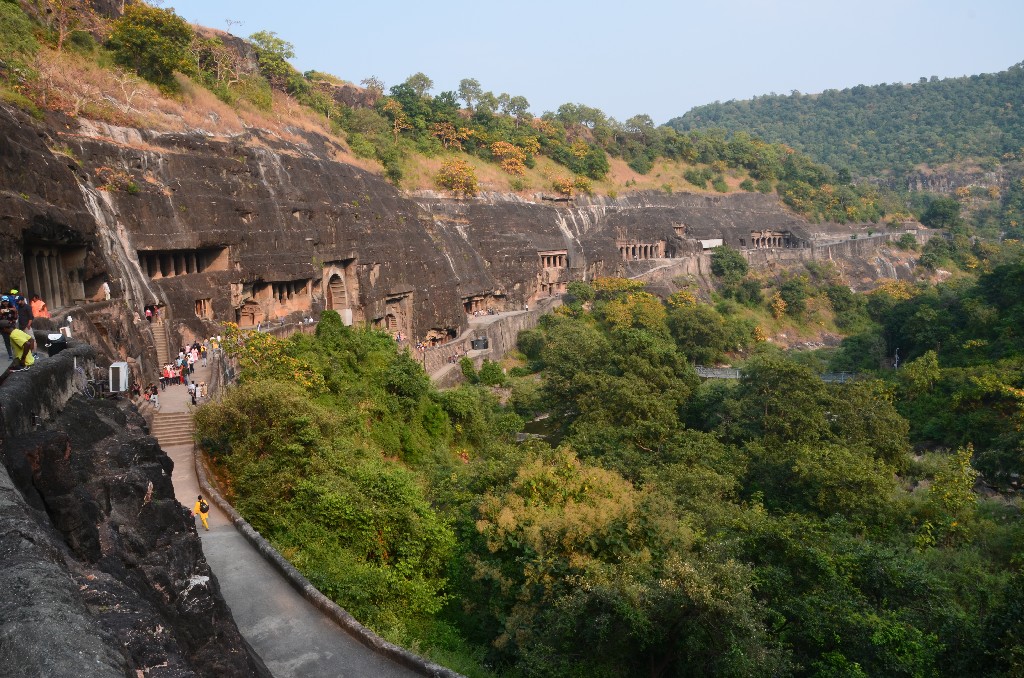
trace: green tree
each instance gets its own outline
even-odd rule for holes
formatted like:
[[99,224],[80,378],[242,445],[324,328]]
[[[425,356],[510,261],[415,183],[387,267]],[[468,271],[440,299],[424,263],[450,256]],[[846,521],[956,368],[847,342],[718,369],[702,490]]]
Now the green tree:
[[177,86],[173,76],[175,71],[188,72],[192,70],[188,51],[194,35],[191,27],[171,10],[165,10],[140,3],[128,5],[122,16],[114,22],[109,41],[116,62],[132,69],[142,77],[168,89],[173,89]]
[[722,245],[711,249],[711,269],[713,274],[729,282],[738,282],[747,274],[749,267],[747,260],[741,252],[727,245]]
[[921,223],[931,228],[942,228],[949,229],[963,225],[963,220],[960,214],[961,210],[961,205],[955,198],[943,196],[932,199],[921,217]]
[[826,438],[830,429],[827,408],[829,399],[824,382],[808,368],[770,353],[752,357],[743,368],[739,387],[735,394],[735,409],[728,407],[735,415],[730,425],[726,428],[727,438],[739,442],[753,437],[768,436],[774,440],[789,441],[817,441]]
[[508,380],[499,362],[484,359],[478,374],[479,383],[490,386],[499,386],[506,385]]
[[811,296],[811,290],[807,276],[803,275],[798,275],[789,277],[783,281],[779,288],[779,296],[786,302],[786,313],[797,318],[802,317],[806,311],[808,298]]
[[486,494],[479,504],[476,528],[484,541],[469,558],[473,576],[500,631],[494,644],[502,654],[514,656],[527,673],[553,675],[628,675],[647,665],[652,675],[771,675],[786,669],[785,661],[760,628],[761,611],[749,592],[746,569],[736,563],[691,553],[691,536],[669,507],[650,492],[637,491],[616,474],[580,463],[570,450],[562,449],[543,455],[528,455],[509,484]]
[[422,72],[417,72],[407,78],[404,82],[405,85],[409,86],[416,95],[421,98],[425,97],[434,86],[434,82]]
[[724,321],[720,314],[711,307],[703,303],[690,306],[672,308],[668,314],[667,323],[680,351],[692,362],[699,364],[712,365],[720,361],[726,348],[726,334]]
[[582,303],[587,303],[593,300],[595,296],[595,291],[589,284],[583,281],[572,281],[567,286],[567,295],[573,299]]
[[968,444],[946,458],[936,473],[927,496],[926,518],[919,541],[922,545],[928,545],[937,541],[947,544],[956,544],[970,539],[972,526],[977,509],[978,501],[973,489],[978,474],[971,465],[974,450],[973,445]]
[[295,57],[294,45],[278,36],[277,32],[269,31],[260,31],[248,36],[256,49],[261,71],[267,78],[274,82],[281,83],[293,73],[295,69],[287,62]]
[[524,117],[529,110],[530,105],[527,99],[522,96],[512,96],[504,106],[504,112],[516,119],[516,127],[519,128],[520,119]]
[[474,111],[474,102],[478,101],[483,92],[480,84],[478,80],[471,78],[461,79],[459,84],[458,91],[459,97],[465,102],[467,107],[470,111]]
[[932,350],[928,350],[922,355],[906,364],[900,372],[900,380],[904,383],[905,398],[910,400],[930,392],[941,377],[941,373],[936,352]]

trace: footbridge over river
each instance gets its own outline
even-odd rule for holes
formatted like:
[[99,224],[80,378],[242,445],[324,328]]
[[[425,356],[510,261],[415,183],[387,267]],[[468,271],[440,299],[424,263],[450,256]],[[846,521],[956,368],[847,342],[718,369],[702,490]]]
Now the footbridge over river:
[[[742,377],[740,368],[729,368],[715,367],[695,366],[695,370],[700,378],[711,379],[739,379]],[[836,372],[834,373],[824,373],[820,375],[822,380],[829,383],[847,383],[858,378],[858,374],[847,372]]]

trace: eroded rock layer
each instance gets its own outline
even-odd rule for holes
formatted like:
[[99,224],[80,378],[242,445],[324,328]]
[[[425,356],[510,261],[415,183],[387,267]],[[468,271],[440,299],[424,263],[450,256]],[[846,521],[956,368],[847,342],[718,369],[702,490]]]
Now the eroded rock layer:
[[699,271],[707,249],[724,242],[747,252],[754,264],[783,259],[872,256],[891,234],[876,226],[812,225],[787,210],[773,197],[754,194],[723,196],[660,193],[567,201],[496,194],[458,201],[431,194],[405,195],[373,174],[333,159],[342,151],[329,139],[297,131],[289,141],[256,129],[231,139],[202,133],[166,134],[55,117],[43,125],[11,110],[0,108],[0,259],[9,273],[0,283],[43,293],[53,308],[86,304],[91,321],[101,327],[96,341],[151,370],[157,358],[142,313],[145,305],[156,305],[171,322],[170,341],[208,334],[225,320],[252,327],[315,316],[323,308],[337,309],[347,322],[371,324],[417,340],[457,336],[474,311],[516,309],[564,291],[568,282],[603,275],[645,275],[652,269]]

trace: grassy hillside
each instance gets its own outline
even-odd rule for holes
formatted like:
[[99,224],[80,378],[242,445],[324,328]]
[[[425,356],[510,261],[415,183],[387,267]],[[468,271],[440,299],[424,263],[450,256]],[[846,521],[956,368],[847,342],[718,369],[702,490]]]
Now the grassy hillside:
[[885,84],[826,91],[820,94],[767,95],[748,100],[709,104],[695,108],[667,124],[679,132],[721,128],[731,132],[746,131],[773,143],[784,143],[835,168],[847,168],[856,174],[865,175],[907,171],[919,164],[933,166],[974,158],[990,166],[1005,159],[1019,158],[1024,148],[1024,106],[1020,105],[1024,84],[1024,62],[999,73],[947,79],[924,79],[914,84]]

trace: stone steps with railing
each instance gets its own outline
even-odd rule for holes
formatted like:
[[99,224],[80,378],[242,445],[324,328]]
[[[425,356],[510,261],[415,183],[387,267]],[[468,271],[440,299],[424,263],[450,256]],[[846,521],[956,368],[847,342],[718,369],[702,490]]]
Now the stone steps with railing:
[[175,445],[192,444],[194,431],[192,416],[190,412],[158,412],[154,415],[151,433],[159,442],[162,447]]
[[169,362],[169,357],[168,342],[166,326],[162,320],[151,323],[151,325],[157,357],[158,363],[161,366]]

